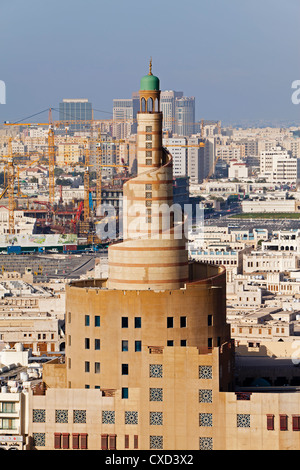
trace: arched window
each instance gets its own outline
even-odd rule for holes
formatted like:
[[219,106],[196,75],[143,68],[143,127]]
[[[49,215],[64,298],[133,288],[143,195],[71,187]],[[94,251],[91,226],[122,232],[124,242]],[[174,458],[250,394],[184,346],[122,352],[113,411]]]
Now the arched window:
[[150,96],[150,98],[148,98],[147,103],[147,112],[153,112],[153,100]]
[[145,98],[142,97],[141,100],[141,104],[140,106],[141,112],[146,112],[146,102]]
[[157,97],[155,100],[154,110],[155,112],[159,112],[159,101]]

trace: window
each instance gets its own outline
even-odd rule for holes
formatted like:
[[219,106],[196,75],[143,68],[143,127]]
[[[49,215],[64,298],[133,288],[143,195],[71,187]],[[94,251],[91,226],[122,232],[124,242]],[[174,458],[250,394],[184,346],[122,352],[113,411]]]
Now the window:
[[128,340],[122,340],[122,351],[128,351]]
[[95,362],[94,368],[95,374],[100,373],[100,364],[99,362]]
[[287,417],[288,419],[287,415],[280,415],[280,430],[282,431],[286,431],[288,428],[288,424]]
[[90,324],[90,316],[89,315],[85,315],[85,326],[89,326]]
[[146,126],[146,132],[152,132],[152,126]]
[[85,349],[90,349],[90,339],[89,338],[85,338]]
[[181,340],[180,343],[181,346],[184,347],[187,345],[187,341],[185,340]]
[[67,433],[63,433],[62,436],[62,448],[65,449],[69,449],[69,434]]
[[181,328],[185,328],[187,325],[187,320],[185,316],[181,316],[180,319],[180,326]]
[[151,166],[152,164],[152,159],[146,159],[146,165],[147,165]]
[[300,431],[300,416],[298,415],[293,415],[292,418],[292,425],[293,431]]
[[274,430],[274,415],[267,415],[267,430]]
[[142,342],[140,341],[135,341],[135,352],[141,352],[142,346]]
[[134,324],[135,328],[141,328],[141,317],[135,317],[135,321]]
[[152,135],[150,134],[146,134],[145,139],[147,141],[151,141],[152,139]]
[[128,364],[122,364],[122,375],[128,375]]
[[113,435],[109,435],[109,449],[112,450],[116,450],[116,436],[115,434]]
[[124,444],[125,449],[129,449],[129,435],[125,435],[125,446]]
[[207,345],[208,343],[208,348],[212,348],[212,343],[213,345],[212,340],[212,338],[208,338],[208,342]]
[[138,449],[138,435],[134,435],[134,449]]
[[85,361],[85,372],[90,372],[90,363],[87,361]]
[[100,350],[100,339],[95,339],[95,350]]
[[100,316],[96,315],[95,318],[95,327],[100,327]]
[[129,393],[128,389],[127,387],[123,387],[122,390],[122,399],[128,399]]
[[128,317],[122,317],[122,328],[128,328]]
[[54,449],[61,449],[61,433],[54,433]]
[[167,328],[173,328],[173,317],[167,317]]
[[103,450],[107,450],[108,448],[108,435],[106,434],[102,434],[101,437],[101,449]]
[[173,346],[174,345],[174,341],[172,340],[167,340],[167,346]]
[[4,413],[11,413],[15,412],[15,402],[3,402],[1,403],[0,404],[1,412]]
[[212,315],[208,315],[207,320],[208,320],[207,324],[209,325],[207,326],[212,326]]

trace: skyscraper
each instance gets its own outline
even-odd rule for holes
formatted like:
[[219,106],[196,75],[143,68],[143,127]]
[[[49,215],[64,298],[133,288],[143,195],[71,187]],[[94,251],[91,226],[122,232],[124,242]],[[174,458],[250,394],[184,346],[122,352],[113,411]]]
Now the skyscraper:
[[175,103],[175,133],[181,136],[189,136],[194,133],[195,117],[195,97],[182,97],[180,98],[176,98]]
[[133,99],[113,99],[113,136],[117,139],[124,139],[128,138],[131,133],[131,128],[133,124]]
[[90,128],[90,122],[93,118],[92,105],[87,99],[64,99],[59,105],[59,121],[67,121],[69,124],[70,130],[84,130]]
[[175,102],[176,98],[180,98],[183,96],[183,92],[174,91],[170,90],[171,91],[165,91],[161,92],[161,97],[160,102],[161,110],[163,114],[163,131],[168,131],[174,134],[175,130]]

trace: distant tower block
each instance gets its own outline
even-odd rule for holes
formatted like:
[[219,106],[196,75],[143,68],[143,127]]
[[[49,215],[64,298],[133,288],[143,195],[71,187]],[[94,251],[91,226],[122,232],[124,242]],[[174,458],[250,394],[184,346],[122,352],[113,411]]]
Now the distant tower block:
[[173,187],[172,160],[170,155],[162,145],[162,113],[160,109],[160,86],[159,79],[152,74],[152,64],[150,61],[149,74],[141,78],[139,94],[140,98],[140,110],[137,116],[138,127],[137,138],[137,151],[138,175],[124,184],[123,191],[124,202],[123,243],[110,245],[108,252],[109,267],[108,288],[113,289],[133,290],[150,289],[177,289],[184,286],[189,277],[188,272],[188,257],[184,235],[182,214],[179,208],[173,206]]

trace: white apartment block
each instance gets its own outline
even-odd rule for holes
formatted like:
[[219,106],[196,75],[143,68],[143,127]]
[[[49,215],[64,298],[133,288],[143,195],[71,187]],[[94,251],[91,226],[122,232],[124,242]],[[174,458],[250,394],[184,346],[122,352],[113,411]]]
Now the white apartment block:
[[244,179],[249,177],[249,170],[245,162],[232,160],[230,163],[228,171],[228,178],[231,179]]
[[172,156],[173,166],[173,177],[186,176],[188,171],[187,164],[187,139],[183,137],[182,138],[178,137],[163,139],[163,145],[165,146]]
[[269,251],[253,251],[250,253],[243,253],[243,273],[256,273],[279,272],[285,272],[297,269],[299,265],[298,257],[297,253],[286,252],[284,251],[274,253]]
[[299,179],[300,175],[300,160],[290,155],[287,150],[285,150],[280,147],[274,147],[270,150],[261,152],[260,157],[260,177],[265,178],[269,182],[276,184],[296,184]]

